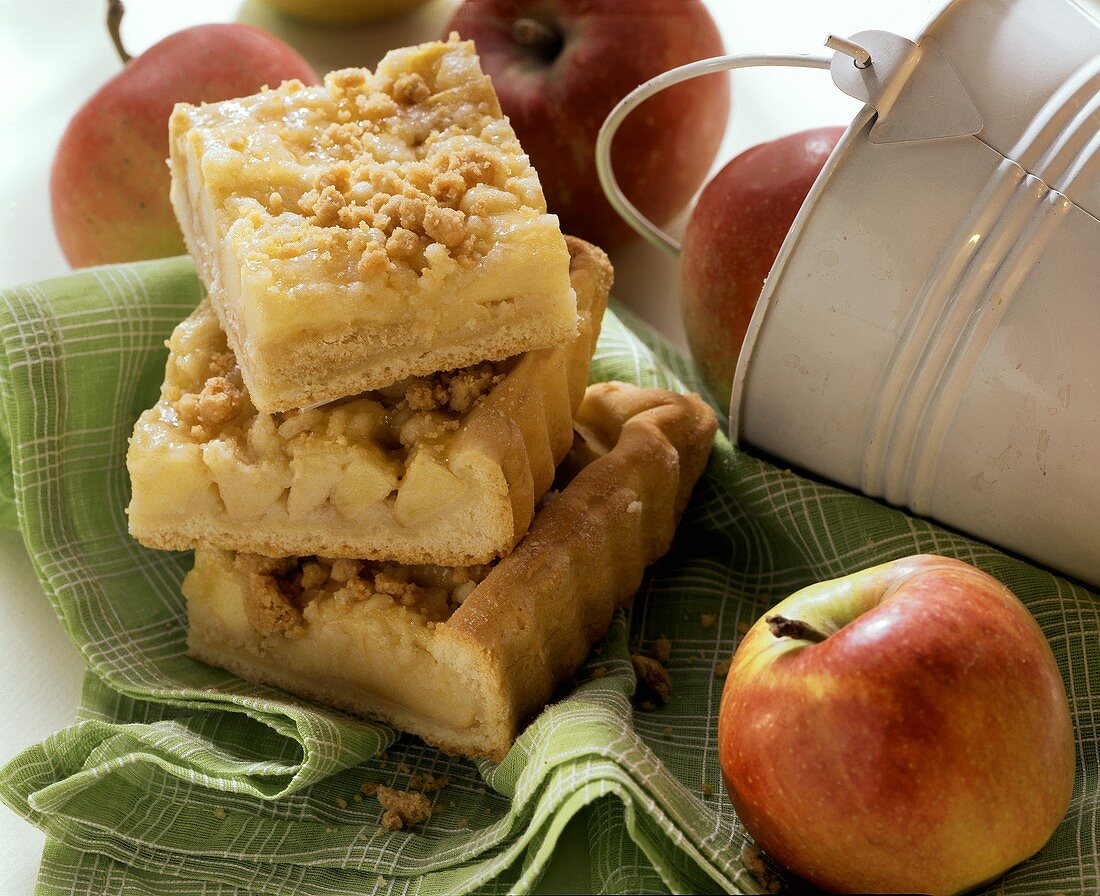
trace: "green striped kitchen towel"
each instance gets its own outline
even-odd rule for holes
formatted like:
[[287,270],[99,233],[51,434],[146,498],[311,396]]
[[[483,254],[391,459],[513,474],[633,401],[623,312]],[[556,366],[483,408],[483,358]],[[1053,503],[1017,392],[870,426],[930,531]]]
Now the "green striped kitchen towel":
[[[46,284],[0,291],[0,522],[19,527],[47,595],[87,667],[82,703],[75,724],[19,754],[0,773],[0,799],[49,835],[38,886],[40,894],[308,894],[524,892],[535,888],[549,865],[576,871],[573,886],[598,892],[763,892],[742,859],[743,834],[723,792],[715,751],[721,669],[743,630],[776,600],[809,583],[922,550],[958,557],[1001,578],[1026,602],[1051,641],[1070,694],[1078,739],[1078,777],[1069,813],[1045,850],[988,888],[999,895],[1100,892],[1098,713],[1100,709],[1100,602],[1088,591],[1004,554],[863,498],[806,479],[739,452],[721,434],[670,553],[650,570],[629,615],[620,616],[562,699],[538,716],[500,766],[454,759],[388,729],[238,679],[186,657],[184,606],[178,588],[191,556],[145,550],[127,536],[125,448],[134,420],[157,397],[170,329],[196,305],[202,291],[187,258],[90,269]],[[682,389],[699,385],[689,365],[624,311],[608,314],[591,376]],[[432,795],[437,812],[406,832],[382,830],[378,802],[360,791],[367,781],[404,787],[415,774],[449,778]],[[671,640],[672,699],[664,707],[633,709],[634,676],[628,653],[663,635]],[[588,856],[555,849],[564,828],[575,816],[584,826]]]

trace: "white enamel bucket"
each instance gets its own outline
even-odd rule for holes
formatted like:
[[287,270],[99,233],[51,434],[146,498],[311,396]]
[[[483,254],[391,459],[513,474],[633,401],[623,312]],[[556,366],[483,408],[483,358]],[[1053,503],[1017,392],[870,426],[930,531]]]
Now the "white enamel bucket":
[[832,57],[724,57],[669,72],[637,90],[608,118],[598,149],[602,180],[611,200],[647,239],[676,252],[678,244],[641,217],[620,193],[609,166],[610,142],[621,119],[647,96],[677,81],[706,72],[755,65],[830,66],[838,87],[868,103],[849,127],[811,191],[778,255],[753,317],[734,377],[730,415],[731,438],[805,470],[1002,546],[1091,584],[1100,586],[1100,11],[1086,0],[954,0],[933,20],[914,43],[883,32],[865,32],[829,45],[842,48]]

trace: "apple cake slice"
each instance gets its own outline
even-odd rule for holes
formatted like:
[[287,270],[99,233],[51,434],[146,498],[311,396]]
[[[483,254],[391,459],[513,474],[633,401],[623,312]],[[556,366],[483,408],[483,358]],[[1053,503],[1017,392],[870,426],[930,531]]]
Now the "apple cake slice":
[[576,306],[568,277],[569,257],[556,217],[548,214],[539,180],[501,109],[489,76],[483,74],[472,43],[449,40],[389,52],[374,71],[351,69],[329,73],[323,86],[306,87],[295,81],[247,98],[197,106],[179,104],[170,119],[171,200],[256,408],[268,413],[301,408],[389,385],[400,380],[568,342],[576,334]]
[[256,409],[213,311],[206,301],[174,331],[160,401],[138,419],[126,456],[133,490],[128,512],[130,533],[147,547],[182,550],[207,545],[273,556],[313,554],[394,560],[407,563],[481,564],[510,550],[528,528],[537,501],[553,481],[555,468],[572,444],[572,415],[581,400],[612,279],[611,263],[600,249],[570,237],[571,277],[580,309],[579,334],[568,344],[426,377],[418,377],[309,410],[268,415]]
[[450,752],[501,761],[524,723],[550,699],[556,687],[572,675],[610,624],[615,609],[626,604],[639,586],[644,567],[666,551],[695,482],[704,469],[716,428],[715,414],[699,397],[606,382],[590,387],[578,412],[577,447],[559,472],[560,491],[542,505],[530,529],[513,553],[496,563],[472,567],[418,566],[314,557],[271,559],[205,548],[196,552],[194,567],[182,585],[188,603],[190,655],[254,681],[279,686],[303,696],[392,724]]

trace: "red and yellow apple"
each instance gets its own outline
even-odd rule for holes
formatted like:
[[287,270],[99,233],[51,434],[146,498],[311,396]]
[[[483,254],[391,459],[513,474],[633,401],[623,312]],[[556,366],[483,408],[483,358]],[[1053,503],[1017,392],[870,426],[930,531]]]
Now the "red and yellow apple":
[[405,14],[428,0],[261,0],[265,3],[293,18],[313,24],[327,25],[359,24],[377,21]]
[[258,28],[237,24],[210,24],[189,28],[170,35],[131,61],[86,102],[74,116],[63,135],[52,166],[50,189],[54,228],[65,256],[73,267],[176,255],[185,252],[183,239],[169,202],[168,119],[175,103],[216,101],[252,94],[265,85],[276,85],[290,78],[317,84],[317,74],[291,46]]
[[753,626],[736,650],[723,693],[718,727],[720,765],[734,806],[746,828],[763,850],[808,882],[833,892],[958,894],[989,880],[1041,849],[1067,810],[1074,777],[1074,740],[1067,698],[1051,649],[1030,613],[1003,583],[965,563],[922,554],[808,587],[789,597]]
[[[618,101],[644,81],[676,66],[725,53],[717,26],[700,0],[465,0],[447,29],[476,42],[484,70],[491,75],[502,106],[541,179],[550,211],[560,216],[563,229],[610,248],[634,235],[606,200],[596,174],[594,149],[599,128]],[[662,224],[682,210],[704,180],[722,139],[731,103],[727,76],[721,73],[676,86],[647,101],[626,120],[617,136],[611,153],[616,175],[627,196],[650,218]]]
[[767,276],[803,202],[844,130],[840,126],[803,131],[748,149],[729,162],[704,188],[695,206],[684,236],[681,263],[681,298],[684,327],[693,356],[706,385],[723,406],[729,405],[731,384],[740,349]]

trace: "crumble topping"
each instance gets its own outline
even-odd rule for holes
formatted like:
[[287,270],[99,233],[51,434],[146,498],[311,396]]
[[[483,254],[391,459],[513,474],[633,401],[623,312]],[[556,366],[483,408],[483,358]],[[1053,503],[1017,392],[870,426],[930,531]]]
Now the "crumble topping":
[[375,794],[384,811],[382,817],[382,826],[388,830],[398,830],[428,819],[431,814],[431,803],[423,793],[417,792],[399,791],[386,786],[378,786]]
[[246,574],[246,585],[244,599],[244,610],[251,624],[256,631],[265,636],[277,634],[292,636],[301,632],[303,618],[299,602],[302,590],[279,575],[279,569],[284,566],[286,561],[279,561],[252,555],[239,555],[236,561],[239,569]]
[[[462,267],[474,266],[494,245],[493,227],[484,217],[524,209],[527,216],[545,214],[545,201],[538,180],[498,102],[491,80],[482,72],[473,46],[454,35],[448,41],[389,53],[374,72],[356,67],[328,73],[323,87],[307,88],[292,82],[252,97],[203,108],[212,140],[246,156],[245,174],[256,159],[257,184],[245,183],[239,176],[225,183],[227,201],[249,196],[250,209],[287,224],[294,216],[316,229],[321,248],[348,258],[351,269],[364,278],[383,277],[410,269],[419,276],[446,257]],[[273,162],[287,169],[278,193],[271,192],[268,169]]]
[[317,408],[268,415],[258,412],[252,403],[233,354],[212,310],[185,330],[178,330],[170,344],[174,352],[163,395],[169,407],[167,418],[194,442],[205,444],[218,439],[231,441],[244,462],[294,457],[300,439],[318,436],[340,445],[353,444],[368,445],[385,451],[393,461],[406,462],[411,447],[440,440],[459,426],[460,418],[471,411],[493,388],[503,381],[513,361],[481,362],[462,369],[434,373],[429,376],[409,378],[386,388],[342,399]]
[[490,572],[491,564],[466,567],[408,566],[350,559],[328,559],[317,557],[273,559],[239,552],[233,563],[247,578],[245,609],[252,627],[263,636],[284,635],[292,637],[299,633],[308,616],[310,603],[330,598],[343,606],[378,596],[384,596],[423,615],[431,622],[444,622]]
[[238,416],[249,402],[238,372],[235,367],[231,376],[214,376],[207,380],[200,392],[182,394],[177,404],[177,413],[182,424],[187,427],[192,438],[200,442],[206,442],[213,438],[215,432]]
[[432,92],[427,83],[420,74],[414,72],[403,75],[396,79],[393,86],[393,96],[398,102],[406,105],[424,102],[431,96]]
[[436,373],[427,377],[416,377],[404,381],[404,402],[412,411],[428,411],[446,409],[458,414],[465,414],[486,394],[503,379],[503,375],[497,374],[492,363],[482,362],[460,370]]

